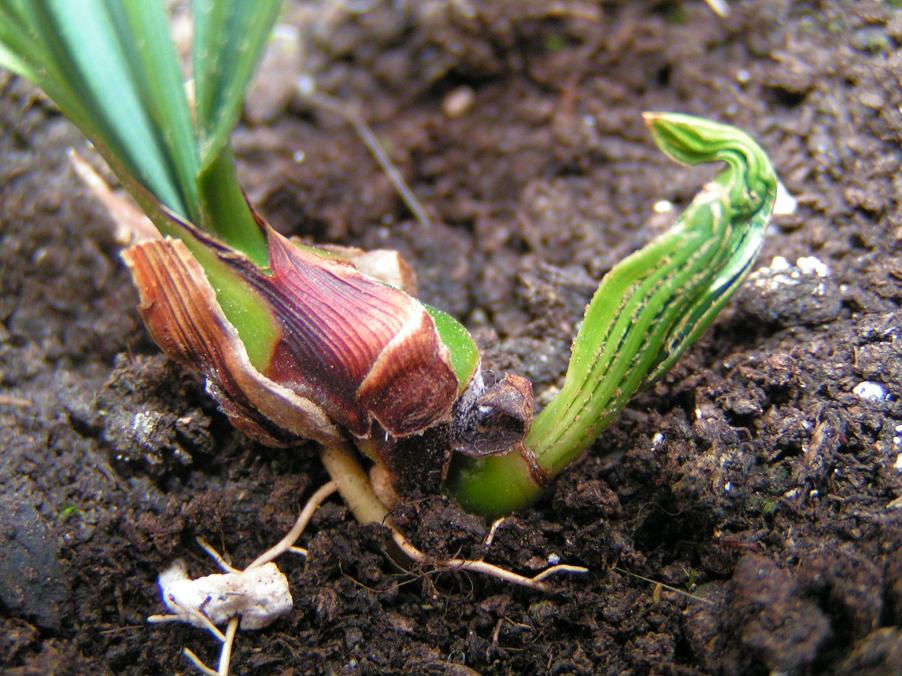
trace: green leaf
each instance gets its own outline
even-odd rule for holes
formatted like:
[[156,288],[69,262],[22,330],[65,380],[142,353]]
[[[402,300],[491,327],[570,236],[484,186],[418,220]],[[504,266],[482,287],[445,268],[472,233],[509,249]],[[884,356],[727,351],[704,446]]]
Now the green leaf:
[[64,113],[78,125],[118,171],[126,171],[166,206],[187,217],[197,217],[197,201],[194,180],[198,167],[190,115],[165,14],[160,3],[137,0],[0,0],[0,64],[34,81],[53,99]]
[[199,137],[200,167],[198,183],[203,216],[202,227],[216,233],[232,246],[242,251],[260,267],[268,265],[268,252],[263,232],[259,229],[239,187],[229,144],[229,137],[239,118],[247,87],[279,11],[280,0],[194,0],[195,31],[193,53],[194,65],[196,125]]
[[[218,0],[204,3],[219,15],[238,17],[225,25],[207,24],[206,44],[215,46],[226,59],[220,63],[214,92],[222,90],[227,95],[214,97],[213,116],[205,121],[217,129],[219,152],[200,169],[200,133],[196,134],[167,17],[160,0],[0,0],[0,64],[33,81],[44,90],[95,145],[125,186],[162,233],[181,238],[204,267],[229,318],[248,342],[254,342],[256,317],[247,294],[229,278],[190,231],[178,225],[168,213],[207,229],[263,267],[267,264],[266,241],[240,189],[227,138],[237,120],[244,91],[275,14],[277,3]],[[228,29],[234,32],[215,37],[208,32]],[[265,337],[259,341],[261,355],[266,350]]]
[[461,392],[466,388],[477,369],[480,357],[478,349],[470,334],[462,324],[449,314],[424,303],[427,313],[432,317],[439,335],[442,341],[449,351],[451,364],[457,378]]
[[197,127],[201,142],[201,165],[205,168],[214,162],[227,144],[232,130],[237,123],[249,82],[278,14],[280,7],[280,0],[232,0],[225,2],[214,0],[194,0],[194,71]]
[[[672,158],[687,164],[722,161],[728,168],[701,191],[671,229],[616,265],[604,278],[592,299],[574,344],[563,388],[536,418],[525,442],[546,477],[552,479],[584,452],[638,390],[664,374],[709,325],[745,277],[757,257],[776,196],[776,176],[765,153],[750,137],[733,127],[679,114],[646,114],[646,120],[659,147]],[[523,508],[543,492],[528,461],[516,451],[502,457],[479,459],[454,459],[448,487],[467,509],[494,516]]]
[[155,135],[162,141],[169,164],[170,175],[175,177],[188,210],[184,216],[192,220],[199,219],[197,190],[195,180],[198,169],[197,143],[175,46],[170,36],[169,21],[158,3],[136,0],[126,2],[107,0],[120,42],[127,41],[129,46],[123,45],[123,53],[128,62],[132,82],[137,84],[142,106],[153,122]]
[[0,0],[0,64],[36,82],[94,143],[161,231],[170,234],[170,225],[152,202],[153,198],[178,215],[205,228],[250,257],[259,267],[267,264],[266,241],[239,186],[228,139],[238,119],[247,87],[279,8],[279,0],[196,0],[195,78],[198,101],[196,122],[192,119],[166,14],[160,0]]
[[638,390],[666,372],[709,325],[749,271],[759,251],[776,195],[776,176],[763,150],[748,136],[735,128],[686,115],[670,114],[646,114],[646,120],[659,147],[672,158],[687,164],[723,161],[729,168],[705,187],[671,229],[639,251],[617,264],[605,277],[587,309],[583,325],[575,341],[563,389],[535,421],[527,441],[545,470],[555,475],[581,454]]

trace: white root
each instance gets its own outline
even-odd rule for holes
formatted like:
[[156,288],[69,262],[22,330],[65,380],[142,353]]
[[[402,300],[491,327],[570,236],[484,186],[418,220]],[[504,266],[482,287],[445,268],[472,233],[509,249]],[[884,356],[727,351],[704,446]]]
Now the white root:
[[[335,483],[342,497],[349,506],[360,523],[379,523],[391,529],[394,541],[403,554],[416,563],[433,567],[438,571],[449,571],[472,572],[494,577],[508,583],[544,592],[550,590],[546,580],[555,574],[580,574],[588,572],[587,568],[562,564],[552,566],[531,578],[483,561],[454,558],[448,559],[436,559],[421,551],[392,523],[389,512],[376,495],[366,473],[351,450],[345,446],[332,446],[321,449],[321,460]],[[487,545],[491,543],[498,528],[503,524],[504,518],[493,522],[485,541]]]
[[437,571],[462,572],[468,572],[477,573],[498,579],[506,583],[524,587],[543,592],[548,592],[550,588],[546,580],[554,575],[567,574],[583,574],[590,571],[585,567],[562,564],[554,565],[531,577],[525,576],[481,560],[459,559],[461,558],[436,559],[423,552],[412,544],[398,529],[392,528],[393,539],[396,544],[406,556],[416,563],[433,566]]

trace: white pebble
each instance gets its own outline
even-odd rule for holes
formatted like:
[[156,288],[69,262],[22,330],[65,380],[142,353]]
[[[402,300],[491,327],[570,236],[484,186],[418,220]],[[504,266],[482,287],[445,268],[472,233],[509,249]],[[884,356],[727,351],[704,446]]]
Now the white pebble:
[[157,578],[164,604],[184,622],[200,628],[205,628],[204,624],[196,615],[201,614],[217,626],[227,623],[232,617],[241,616],[241,629],[259,629],[267,626],[281,616],[289,612],[293,605],[287,579],[272,562],[249,570],[235,573],[215,574],[192,580],[188,577],[186,564],[179,558]]
[[777,216],[794,214],[798,206],[798,201],[785,187],[783,183],[778,178],[777,185],[777,191],[773,208],[773,214]]
[[797,259],[796,264],[804,274],[815,274],[819,277],[824,278],[829,275],[829,270],[827,266],[817,258],[813,256],[809,256],[807,257],[802,257]]
[[784,271],[789,269],[790,265],[788,261],[785,257],[781,256],[776,256],[772,258],[770,266],[769,266],[772,271]]
[[475,102],[475,93],[472,88],[464,85],[456,88],[447,94],[442,101],[442,109],[445,115],[451,119],[459,118],[465,115],[471,111]]
[[674,207],[673,203],[667,200],[660,200],[654,203],[653,208],[654,212],[660,214],[669,213],[673,211]]
[[886,397],[886,390],[882,384],[869,381],[862,381],[852,389],[853,393],[862,399],[874,402],[883,402]]

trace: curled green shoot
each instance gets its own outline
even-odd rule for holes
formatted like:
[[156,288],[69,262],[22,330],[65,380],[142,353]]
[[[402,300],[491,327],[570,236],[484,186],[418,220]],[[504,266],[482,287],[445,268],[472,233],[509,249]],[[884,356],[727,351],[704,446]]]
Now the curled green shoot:
[[[671,158],[686,165],[723,161],[728,168],[706,186],[670,230],[616,265],[605,277],[588,306],[581,329],[575,340],[563,388],[535,420],[525,443],[528,452],[475,460],[458,459],[448,487],[467,509],[493,516],[526,507],[540,495],[543,487],[536,475],[552,479],[583,454],[637,391],[662,375],[707,328],[747,274],[755,260],[775,201],[777,178],[764,152],[751,138],[733,127],[679,114],[649,113],[644,116],[658,147]],[[526,459],[531,453],[540,471],[531,470]]]

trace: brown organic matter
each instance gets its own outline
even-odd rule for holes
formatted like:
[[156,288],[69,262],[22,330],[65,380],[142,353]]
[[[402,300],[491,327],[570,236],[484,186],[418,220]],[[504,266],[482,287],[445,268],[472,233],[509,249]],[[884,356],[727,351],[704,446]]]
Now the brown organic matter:
[[[594,2],[509,1],[396,3],[385,0],[357,13],[330,3],[290,3],[286,19],[309,18],[306,64],[325,91],[359,105],[434,220],[424,228],[411,219],[386,178],[343,122],[295,102],[265,126],[239,128],[235,141],[244,186],[278,230],[311,241],[400,250],[418,273],[419,297],[460,317],[479,336],[487,369],[519,374],[532,381],[539,406],[560,382],[570,341],[596,279],[617,260],[667,226],[666,204],[684,206],[710,173],[673,166],[652,147],[640,122],[642,110],[679,110],[746,128],[768,151],[799,209],[770,228],[759,268],[783,255],[801,283],[746,285],[707,334],[660,383],[638,397],[537,507],[500,524],[488,549],[490,561],[533,575],[555,559],[592,568],[588,576],[554,580],[556,594],[541,595],[480,577],[399,568],[387,555],[389,535],[379,525],[357,526],[334,497],[317,512],[301,541],[311,557],[280,561],[296,602],[293,612],[261,633],[241,635],[233,662],[235,673],[769,673],[898,674],[902,668],[902,388],[902,182],[902,87],[902,11],[891,2],[735,0],[730,18],[720,21],[701,0]],[[217,647],[191,627],[145,625],[146,615],[161,611],[155,575],[176,556],[187,557],[192,574],[211,572],[193,540],[199,534],[241,566],[289,530],[303,501],[325,480],[313,446],[268,450],[233,430],[194,378],[164,359],[148,337],[107,216],[74,177],[64,151],[84,141],[31,87],[0,74],[0,490],[9,509],[0,510],[0,669],[5,673],[174,673],[187,667],[178,652],[186,644],[212,662]],[[391,516],[416,545],[438,557],[479,558],[490,525],[437,496],[400,505]],[[475,93],[467,112],[448,118],[443,99],[463,85]],[[826,278],[803,278],[804,256],[827,265]]]

